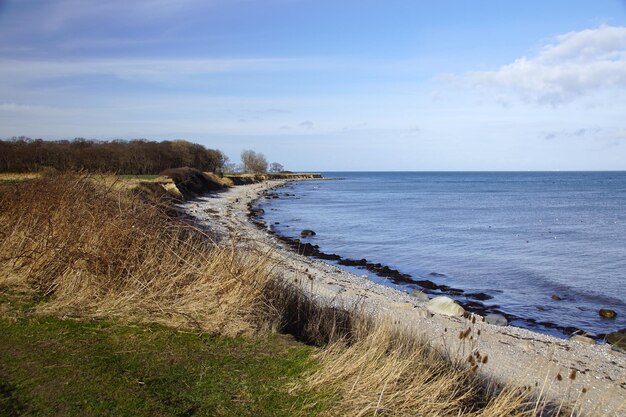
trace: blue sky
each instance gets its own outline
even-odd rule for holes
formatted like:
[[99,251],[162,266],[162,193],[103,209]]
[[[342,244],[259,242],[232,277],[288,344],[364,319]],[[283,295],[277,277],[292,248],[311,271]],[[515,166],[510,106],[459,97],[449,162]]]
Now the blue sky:
[[116,138],[187,139],[220,149],[236,161],[241,150],[251,148],[295,170],[626,170],[626,2],[617,0],[533,2],[470,1],[144,0],[0,0],[0,138],[22,135],[52,139],[80,137],[111,139]]

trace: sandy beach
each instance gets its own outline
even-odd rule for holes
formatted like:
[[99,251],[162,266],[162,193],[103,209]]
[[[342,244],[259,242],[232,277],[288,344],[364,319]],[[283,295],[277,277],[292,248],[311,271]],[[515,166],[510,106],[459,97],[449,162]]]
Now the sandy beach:
[[[501,327],[484,323],[482,317],[471,315],[467,318],[445,316],[428,312],[425,303],[405,292],[386,287],[322,261],[298,255],[275,237],[253,224],[248,218],[248,205],[262,196],[265,191],[282,185],[286,181],[267,181],[262,183],[237,186],[224,192],[208,195],[181,205],[182,209],[199,223],[226,239],[248,248],[266,253],[283,279],[299,284],[313,298],[320,302],[350,310],[359,309],[371,315],[388,318],[399,326],[409,328],[434,347],[461,361],[478,351],[482,357],[490,358],[478,369],[484,377],[501,383],[528,387],[537,393],[557,402],[566,401],[578,404],[584,415],[626,416],[626,355],[611,349],[610,345],[594,345],[560,339],[514,327]],[[461,332],[466,332],[467,337],[460,338]]]

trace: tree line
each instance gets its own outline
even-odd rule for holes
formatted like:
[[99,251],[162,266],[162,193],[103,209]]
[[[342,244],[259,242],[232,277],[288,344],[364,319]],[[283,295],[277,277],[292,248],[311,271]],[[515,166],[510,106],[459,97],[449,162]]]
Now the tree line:
[[33,172],[48,168],[64,171],[73,171],[84,170],[96,172],[114,172],[120,174],[135,174],[140,175],[157,174],[166,169],[181,167],[191,167],[203,171],[222,172],[228,159],[221,151],[207,148],[202,145],[182,140],[156,142],[142,139],[126,141],[125,140],[99,141],[80,138],[72,140],[60,140],[52,141],[22,137],[0,140],[0,172]]
[[230,163],[228,157],[219,150],[206,148],[202,145],[183,140],[165,141],[159,142],[140,139],[127,141],[123,140],[101,141],[79,138],[71,140],[57,140],[53,141],[23,137],[15,137],[9,140],[0,140],[0,172],[34,172],[46,169],[65,171],[113,172],[123,175],[155,175],[170,168],[188,167],[207,172],[244,172],[259,173],[284,171],[284,166],[276,162],[269,164],[264,154],[249,150],[242,151],[240,164]]

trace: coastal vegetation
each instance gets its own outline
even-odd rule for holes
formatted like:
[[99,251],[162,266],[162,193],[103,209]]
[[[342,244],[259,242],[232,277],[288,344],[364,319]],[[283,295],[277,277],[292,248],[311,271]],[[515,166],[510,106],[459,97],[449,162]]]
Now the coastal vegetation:
[[480,378],[477,371],[488,357],[472,356],[462,364],[423,343],[416,335],[384,320],[376,320],[357,311],[347,311],[316,303],[297,286],[281,279],[280,269],[265,254],[235,243],[226,244],[176,215],[170,204],[176,193],[159,180],[125,180],[112,176],[77,174],[48,174],[19,180],[19,176],[0,184],[0,326],[4,336],[0,345],[0,403],[6,415],[294,415],[366,415],[511,416],[554,415],[559,413],[523,389],[506,388]]
[[167,169],[182,167],[194,168],[202,171],[221,172],[227,162],[227,158],[221,151],[207,148],[202,145],[183,140],[157,142],[141,139],[127,141],[123,140],[101,141],[79,138],[72,140],[59,140],[55,141],[17,137],[10,140],[0,140],[0,172],[35,172],[44,169],[52,169],[65,172],[67,171],[114,172],[120,175],[142,175],[157,174]]
[[251,150],[241,151],[241,164],[232,163],[221,150],[207,148],[202,145],[184,140],[164,141],[159,142],[142,139],[130,140],[96,140],[81,138],[70,140],[53,140],[33,139],[23,136],[4,140],[0,140],[0,173],[32,173],[44,170],[53,170],[63,172],[76,172],[83,171],[103,173],[114,173],[118,175],[158,175],[167,170],[177,169],[182,167],[195,169],[207,173],[231,173],[264,174],[268,172],[276,174],[285,172],[284,166],[276,161],[270,164],[262,153]]

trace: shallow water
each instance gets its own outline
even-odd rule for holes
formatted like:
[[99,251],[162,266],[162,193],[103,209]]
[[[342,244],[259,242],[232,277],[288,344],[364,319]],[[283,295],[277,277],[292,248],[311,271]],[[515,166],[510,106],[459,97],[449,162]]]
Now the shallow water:
[[[498,305],[500,310],[523,319],[513,324],[555,334],[532,320],[578,328],[593,334],[600,334],[626,327],[626,172],[545,173],[324,173],[325,177],[342,178],[336,181],[310,181],[293,183],[277,191],[280,198],[259,202],[265,210],[264,220],[279,234],[299,239],[301,229],[314,229],[317,235],[304,240],[320,246],[321,251],[355,259],[363,258],[390,266],[417,279],[427,279],[469,292],[483,292],[494,298],[483,302],[488,306]],[[602,319],[597,312],[601,308],[612,308],[619,316],[613,320]],[[551,295],[558,295],[562,300],[552,300]],[[432,276],[433,271],[444,276]]]

